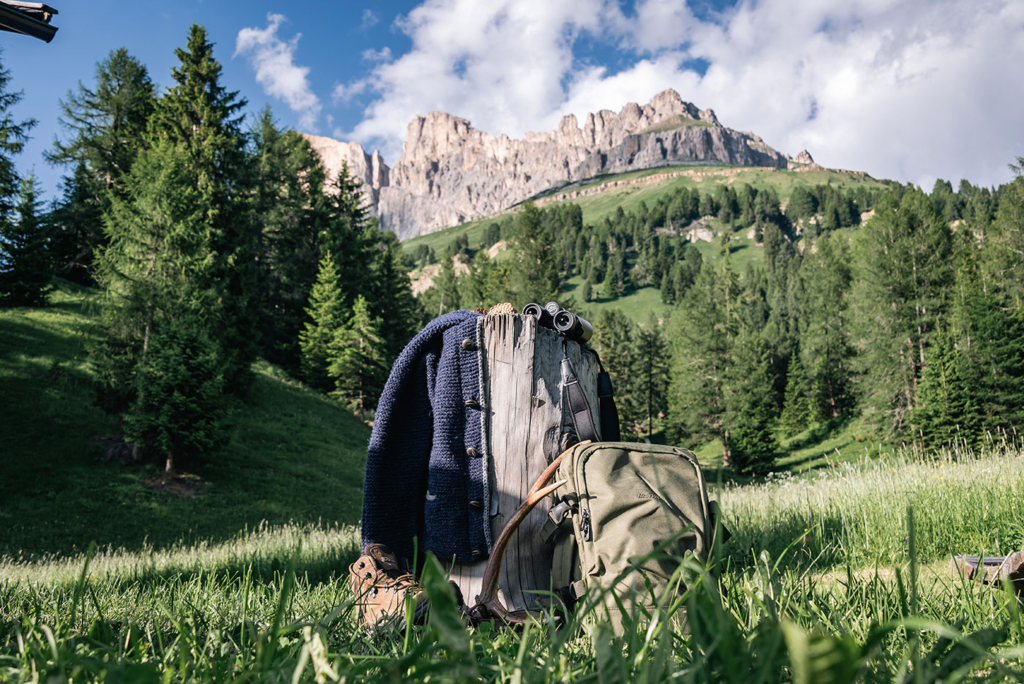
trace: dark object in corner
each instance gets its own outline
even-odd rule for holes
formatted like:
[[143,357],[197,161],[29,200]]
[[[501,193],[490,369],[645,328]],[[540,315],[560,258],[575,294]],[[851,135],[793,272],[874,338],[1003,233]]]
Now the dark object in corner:
[[990,585],[1000,586],[1003,579],[1009,581],[1015,592],[1019,595],[1024,594],[1024,549],[1005,557],[956,556],[951,561],[951,569],[958,574],[962,574],[966,578]]
[[47,43],[51,42],[58,28],[49,24],[52,16],[58,14],[57,10],[43,3],[31,2],[26,2],[19,0],[0,0],[0,30],[26,35],[42,40]]

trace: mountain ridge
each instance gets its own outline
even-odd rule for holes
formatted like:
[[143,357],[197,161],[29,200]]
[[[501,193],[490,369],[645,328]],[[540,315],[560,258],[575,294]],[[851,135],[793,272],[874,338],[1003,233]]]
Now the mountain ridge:
[[771,148],[758,135],[724,127],[711,109],[701,110],[670,89],[660,93],[644,106],[629,102],[617,113],[607,109],[585,116],[582,127],[574,114],[565,115],[554,132],[528,132],[519,140],[504,134],[496,135],[473,128],[469,120],[436,110],[411,119],[401,154],[394,166],[389,168],[377,150],[370,154],[357,142],[344,142],[321,136],[305,135],[332,176],[347,162],[351,174],[362,182],[369,210],[379,218],[382,229],[393,230],[400,239],[408,239],[499,212],[546,191],[597,176],[671,165],[723,164],[733,166],[759,166],[782,169],[814,163],[805,151],[794,159]]

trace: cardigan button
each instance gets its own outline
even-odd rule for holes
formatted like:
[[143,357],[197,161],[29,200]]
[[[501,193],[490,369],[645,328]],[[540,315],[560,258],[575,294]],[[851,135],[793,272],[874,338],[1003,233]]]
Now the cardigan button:
[[464,350],[471,351],[475,351],[477,348],[476,344],[471,338],[467,338],[462,341],[461,345]]
[[474,500],[469,501],[469,506],[474,509],[479,510],[483,510],[483,505],[481,501]]
[[480,454],[479,450],[473,447],[471,447],[466,449],[466,453],[468,457],[475,458],[479,458]]
[[478,401],[474,399],[464,401],[465,406],[469,408],[477,409],[481,406]]

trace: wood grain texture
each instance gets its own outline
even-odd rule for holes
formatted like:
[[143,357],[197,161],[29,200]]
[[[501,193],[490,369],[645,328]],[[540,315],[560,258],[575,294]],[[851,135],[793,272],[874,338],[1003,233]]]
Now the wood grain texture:
[[[485,394],[483,408],[488,418],[484,436],[490,471],[492,539],[496,539],[507,521],[525,499],[529,489],[547,466],[562,450],[573,432],[569,411],[564,410],[560,387],[560,364],[562,357],[562,338],[552,330],[538,327],[534,318],[515,315],[486,316],[483,329],[484,355],[482,360]],[[539,541],[539,531],[544,523],[549,505],[542,502],[524,521],[509,546],[501,573],[500,594],[509,611],[537,608],[537,597],[528,592],[550,590],[551,548]],[[597,390],[598,365],[593,355],[584,352],[580,345],[569,341],[568,351],[594,415],[595,424],[599,425]],[[453,564],[450,576],[460,587],[467,603],[473,604],[480,591],[485,561],[474,563]]]

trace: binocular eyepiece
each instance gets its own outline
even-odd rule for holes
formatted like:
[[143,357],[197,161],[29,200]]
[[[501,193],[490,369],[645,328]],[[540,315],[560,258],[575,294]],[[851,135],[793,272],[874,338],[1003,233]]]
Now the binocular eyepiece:
[[562,334],[567,338],[582,343],[588,342],[593,337],[593,328],[590,322],[575,314],[563,308],[556,302],[551,301],[544,308],[535,303],[526,304],[521,313],[536,317],[539,324]]
[[[525,315],[529,315],[535,317],[540,325],[554,330],[553,319],[554,315],[562,308],[554,302],[549,302],[548,306],[544,307],[536,303],[527,304],[521,312]],[[552,312],[551,305],[556,306]]]
[[554,316],[554,325],[556,330],[567,337],[580,343],[586,343],[593,337],[593,328],[590,322],[576,314],[564,309]]

